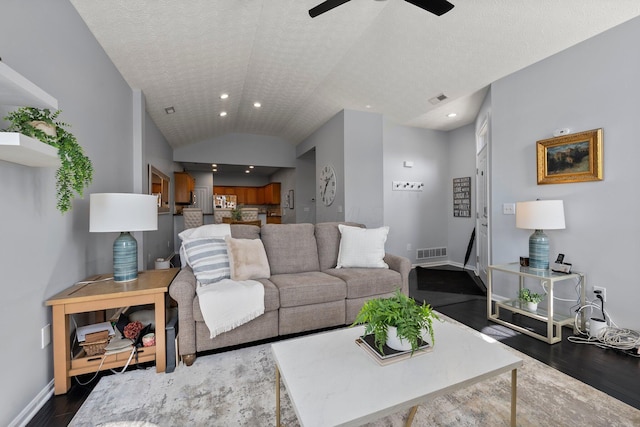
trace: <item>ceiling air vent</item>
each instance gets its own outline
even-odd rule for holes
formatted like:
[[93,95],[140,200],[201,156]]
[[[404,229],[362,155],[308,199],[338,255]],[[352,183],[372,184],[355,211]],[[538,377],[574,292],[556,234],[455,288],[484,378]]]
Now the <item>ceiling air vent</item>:
[[447,247],[442,247],[438,248],[416,249],[417,259],[423,259],[443,257],[447,256]]
[[442,93],[430,99],[429,100],[430,103],[435,105],[449,98],[444,94]]

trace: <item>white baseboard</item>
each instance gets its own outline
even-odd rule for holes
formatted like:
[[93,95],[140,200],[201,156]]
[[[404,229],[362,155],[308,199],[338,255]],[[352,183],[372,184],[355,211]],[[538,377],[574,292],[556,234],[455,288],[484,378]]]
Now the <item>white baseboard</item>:
[[22,427],[27,425],[27,424],[53,395],[54,393],[54,381],[53,378],[21,412],[9,425],[9,427]]

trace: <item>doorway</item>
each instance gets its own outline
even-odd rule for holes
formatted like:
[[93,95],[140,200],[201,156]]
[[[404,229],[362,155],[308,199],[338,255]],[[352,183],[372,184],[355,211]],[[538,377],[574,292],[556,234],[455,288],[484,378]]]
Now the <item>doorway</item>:
[[476,273],[485,284],[487,283],[487,268],[490,262],[490,207],[489,186],[490,180],[488,174],[489,168],[488,161],[489,157],[488,153],[490,146],[489,141],[490,137],[489,130],[489,116],[483,122],[476,136],[477,142],[477,156],[476,163],[477,167],[476,188],[476,224],[477,236]]

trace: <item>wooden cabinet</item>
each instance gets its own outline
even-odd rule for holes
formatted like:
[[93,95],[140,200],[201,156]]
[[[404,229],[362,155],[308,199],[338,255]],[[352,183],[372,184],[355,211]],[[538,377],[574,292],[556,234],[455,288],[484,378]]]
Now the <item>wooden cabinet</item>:
[[267,216],[267,224],[281,224],[281,217],[279,216]]
[[170,269],[142,271],[136,280],[128,282],[124,285],[103,280],[113,275],[99,275],[87,279],[96,282],[80,282],[59,293],[46,301],[46,305],[52,307],[52,326],[54,377],[54,391],[56,395],[63,394],[69,390],[73,376],[125,366],[129,359],[129,353],[108,354],[102,362],[103,356],[87,356],[84,350],[74,354],[71,341],[70,316],[74,314],[100,311],[138,305],[153,304],[156,328],[156,346],[142,348],[143,352],[134,362],[139,363],[156,360],[156,372],[164,372],[166,368],[166,338],[165,334],[166,316],[166,294],[171,283],[179,271],[179,267]]
[[245,190],[245,196],[246,204],[255,205],[260,204],[258,201],[258,187],[246,187]]
[[262,187],[223,186],[214,186],[213,189],[214,194],[219,195],[237,195],[237,204],[254,205],[279,205],[281,202],[280,190],[281,192],[281,183],[271,183]]
[[193,203],[193,194],[195,187],[195,179],[185,172],[174,172],[175,187],[175,204],[189,204]]
[[237,196],[237,201],[238,205],[240,205],[247,204],[246,191],[246,187],[234,187],[235,191],[235,195]]
[[279,205],[281,202],[280,192],[281,190],[281,183],[271,183],[264,187],[264,203],[271,205]]

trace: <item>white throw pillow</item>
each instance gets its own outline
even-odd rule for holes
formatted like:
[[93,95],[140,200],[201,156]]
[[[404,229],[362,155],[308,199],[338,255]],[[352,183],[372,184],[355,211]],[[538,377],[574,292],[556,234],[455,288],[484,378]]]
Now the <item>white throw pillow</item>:
[[231,279],[237,281],[266,278],[270,278],[270,268],[263,242],[259,239],[237,239],[227,236],[226,238],[231,274]]
[[[219,238],[223,238],[231,234],[230,228],[230,224],[209,224],[198,227],[186,229],[178,234],[178,236],[182,241],[191,239],[202,238],[213,238],[211,237]],[[187,265],[186,258],[186,254],[184,250],[183,244],[181,244],[180,250],[181,266],[184,267]]]
[[188,265],[192,268],[198,282],[204,285],[214,283],[224,279],[230,279],[230,271],[229,260],[226,241],[222,238],[198,238],[183,241],[183,247],[185,251]]
[[338,226],[341,233],[341,238],[337,264],[336,268],[352,267],[373,268],[389,268],[383,259],[385,254],[385,244],[389,230],[388,226],[372,229],[368,229],[340,224]]

